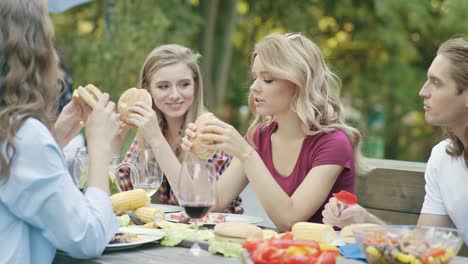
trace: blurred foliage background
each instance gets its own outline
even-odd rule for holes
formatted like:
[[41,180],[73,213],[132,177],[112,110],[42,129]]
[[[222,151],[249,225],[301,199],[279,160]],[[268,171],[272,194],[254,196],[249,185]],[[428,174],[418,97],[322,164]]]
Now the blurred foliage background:
[[243,133],[249,121],[249,112],[245,107],[250,78],[250,54],[255,43],[265,35],[274,32],[300,32],[314,40],[322,49],[330,66],[343,80],[342,98],[345,105],[348,121],[359,129],[363,135],[363,153],[369,157],[418,161],[426,161],[434,144],[441,139],[440,133],[425,123],[422,102],[418,95],[419,90],[426,78],[426,72],[440,43],[451,37],[468,32],[468,1],[464,0],[294,0],[225,0],[96,0],[71,9],[63,13],[51,15],[56,29],[57,46],[63,51],[65,62],[70,70],[75,86],[93,83],[110,94],[115,102],[124,90],[137,85],[140,67],[151,50],[160,44],[177,43],[187,46],[200,53],[205,85],[205,106],[224,120],[236,126]]

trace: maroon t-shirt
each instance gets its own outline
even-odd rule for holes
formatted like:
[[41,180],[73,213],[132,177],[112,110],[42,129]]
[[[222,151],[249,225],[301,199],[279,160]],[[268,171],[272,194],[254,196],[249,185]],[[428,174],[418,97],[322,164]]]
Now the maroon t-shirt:
[[275,168],[273,164],[272,157],[271,136],[277,127],[277,123],[274,122],[267,126],[262,128],[257,128],[254,134],[253,139],[257,151],[275,180],[288,195],[292,196],[293,194],[303,181],[312,168],[322,165],[339,165],[344,167],[343,171],[339,175],[328,196],[322,205],[311,217],[308,222],[322,223],[322,211],[325,205],[334,193],[344,190],[354,193],[355,187],[355,177],[354,154],[353,147],[351,142],[344,132],[338,129],[329,133],[321,133],[317,135],[307,136],[304,140],[299,155],[292,173],[286,177],[280,175]]

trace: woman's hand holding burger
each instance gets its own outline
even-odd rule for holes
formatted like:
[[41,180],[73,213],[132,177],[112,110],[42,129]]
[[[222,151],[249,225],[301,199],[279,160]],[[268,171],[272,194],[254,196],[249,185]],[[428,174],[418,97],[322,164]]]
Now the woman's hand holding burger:
[[109,100],[109,95],[106,93],[99,96],[98,101],[92,112],[90,113],[87,124],[86,135],[87,140],[89,149],[95,147],[103,151],[107,151],[106,147],[110,148],[111,143],[117,135],[119,127],[118,124],[118,114],[114,111],[115,107],[115,103]]
[[159,121],[155,111],[152,109],[151,105],[148,105],[142,102],[137,102],[128,108],[129,113],[128,116],[128,120],[135,126],[139,129],[139,133],[143,135],[147,142],[151,143],[155,136],[162,136],[163,138],[162,132],[159,125]]
[[187,126],[184,137],[182,140],[182,149],[185,151],[190,151],[203,159],[209,159],[217,150],[222,150],[234,156],[242,161],[252,153],[253,149],[238,132],[234,127],[220,120],[210,113],[205,113],[198,117],[195,123],[191,123]]
[[60,148],[62,148],[67,145],[70,141],[74,137],[78,134],[85,124],[83,120],[84,111],[88,111],[74,101],[71,101],[65,106],[57,119],[54,125],[54,135]]
[[153,101],[151,96],[145,89],[129,88],[120,97],[118,103],[118,111],[120,114],[120,119],[125,123],[132,127],[136,127],[139,129],[139,133],[143,136],[148,143],[152,144],[156,136],[156,140],[160,135],[161,139],[163,136],[159,126],[159,121],[155,111],[152,108],[152,103]]

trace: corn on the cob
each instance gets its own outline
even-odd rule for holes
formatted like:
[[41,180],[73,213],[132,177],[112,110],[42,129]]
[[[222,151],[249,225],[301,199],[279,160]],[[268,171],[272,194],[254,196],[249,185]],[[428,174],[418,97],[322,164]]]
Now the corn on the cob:
[[292,231],[295,239],[302,240],[314,240],[319,243],[331,243],[335,239],[336,235],[335,231],[331,225],[303,222],[298,222],[292,227]]
[[145,190],[141,189],[135,189],[133,190],[114,194],[110,198],[112,203],[112,207],[114,212],[120,211],[124,212],[127,211],[131,211],[137,208],[145,206],[148,200]]
[[145,228],[153,229],[157,229],[159,227],[154,223],[156,222],[149,222],[145,224],[140,226],[140,227]]
[[164,212],[155,208],[145,207],[141,207],[136,209],[133,213],[143,221],[144,223],[155,222],[161,221],[165,219],[164,216]]

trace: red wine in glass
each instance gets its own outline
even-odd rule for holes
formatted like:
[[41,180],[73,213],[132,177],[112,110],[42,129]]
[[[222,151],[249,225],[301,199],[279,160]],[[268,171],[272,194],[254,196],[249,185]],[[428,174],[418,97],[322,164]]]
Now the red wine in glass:
[[200,219],[204,217],[209,212],[213,205],[211,204],[198,204],[194,203],[196,204],[186,204],[181,206],[185,209],[186,214],[192,218],[193,219]]
[[202,250],[198,244],[198,220],[206,215],[216,203],[216,168],[213,163],[207,160],[200,159],[188,153],[183,161],[182,160],[179,176],[179,191],[178,196],[179,204],[184,208],[186,213],[194,222],[195,238],[196,236],[195,242],[191,248],[189,255],[194,256],[206,256],[211,254],[203,250]]

